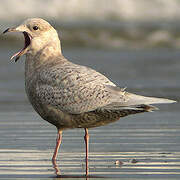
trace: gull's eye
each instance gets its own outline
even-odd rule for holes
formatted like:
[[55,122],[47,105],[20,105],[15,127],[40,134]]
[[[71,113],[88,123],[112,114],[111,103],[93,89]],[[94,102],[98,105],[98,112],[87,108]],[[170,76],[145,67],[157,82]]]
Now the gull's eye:
[[34,30],[38,30],[39,29],[38,26],[34,26],[33,28]]

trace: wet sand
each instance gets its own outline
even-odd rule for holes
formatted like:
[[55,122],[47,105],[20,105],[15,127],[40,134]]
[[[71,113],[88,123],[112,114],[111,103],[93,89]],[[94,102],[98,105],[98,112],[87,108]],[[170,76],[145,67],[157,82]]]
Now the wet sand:
[[[138,114],[124,118],[117,122],[110,125],[89,130],[90,136],[90,175],[101,178],[104,177],[110,178],[157,179],[171,178],[180,179],[180,118],[179,104],[158,106],[161,110],[151,113]],[[24,65],[23,59],[18,63],[10,63],[7,58],[10,56],[9,47],[5,47],[1,49],[0,70],[0,178],[11,178],[15,179],[24,178],[36,178],[40,179],[47,178],[56,178],[55,171],[51,162],[52,153],[55,145],[56,131],[55,127],[44,121],[36,114],[28,102],[24,90],[24,83],[23,79]],[[180,53],[177,51],[130,51],[114,52],[78,49],[70,49],[63,53],[75,62],[81,64],[88,65],[103,73],[122,87],[127,86],[129,91],[145,95],[167,97],[178,100],[180,97],[179,93],[180,87]],[[85,148],[83,138],[85,132],[81,129],[75,129],[64,132],[62,144],[57,163],[63,177],[83,177],[85,172],[84,149]],[[17,48],[13,47],[11,53],[17,51]]]

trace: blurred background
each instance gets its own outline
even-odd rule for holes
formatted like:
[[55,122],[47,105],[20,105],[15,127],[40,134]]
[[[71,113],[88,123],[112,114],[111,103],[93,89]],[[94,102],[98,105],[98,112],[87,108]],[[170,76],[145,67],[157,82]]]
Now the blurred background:
[[[164,97],[180,101],[180,95],[180,0],[54,0],[26,0],[22,1],[16,0],[0,0],[0,33],[9,27],[17,26],[27,18],[40,17],[46,20],[57,29],[60,37],[64,56],[73,62],[91,67],[107,76],[120,87],[127,87],[127,91],[149,96]],[[160,111],[129,116],[107,126],[90,129],[90,160],[90,173],[111,177],[151,178],[156,177],[174,177],[179,179],[180,158],[180,120],[179,103],[159,106]],[[33,110],[27,99],[24,88],[24,56],[16,63],[8,59],[23,46],[24,42],[23,34],[11,33],[5,35],[0,35],[0,168],[0,177],[50,177],[54,172],[50,161],[55,143],[56,129],[51,125],[40,118]],[[64,174],[80,174],[84,172],[83,166],[84,150],[83,137],[84,133],[81,129],[64,131],[63,143],[61,150],[59,163]],[[123,167],[115,165],[116,160],[123,161]],[[134,158],[138,161],[134,164],[130,162]]]
[[131,48],[139,49],[142,48],[155,48],[159,47],[178,48],[180,47],[180,32],[179,34],[180,26],[180,0],[153,0],[149,1],[145,0],[111,0],[113,1],[105,0],[49,0],[44,1],[42,0],[26,0],[22,2],[17,0],[1,0],[0,13],[1,28],[6,28],[8,24],[14,25],[19,23],[23,20],[30,17],[41,17],[47,20],[61,32],[62,36],[63,44],[69,46],[83,46],[97,48],[110,48],[114,49]]

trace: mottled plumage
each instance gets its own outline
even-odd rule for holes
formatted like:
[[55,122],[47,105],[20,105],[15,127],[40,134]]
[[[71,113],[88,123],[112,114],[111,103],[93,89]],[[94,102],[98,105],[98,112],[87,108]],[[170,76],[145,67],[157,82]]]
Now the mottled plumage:
[[86,132],[85,140],[87,146],[88,138],[87,128],[100,126],[119,120],[119,118],[132,114],[151,111],[157,109],[149,104],[168,103],[172,103],[176,101],[166,99],[140,96],[126,92],[125,89],[118,87],[102,74],[90,68],[72,63],[65,58],[63,56],[61,52],[60,40],[56,31],[49,23],[39,18],[27,19],[22,25],[15,28],[9,28],[4,32],[17,31],[23,32],[25,39],[25,47],[13,56],[18,60],[21,55],[26,54],[25,71],[25,85],[28,98],[34,108],[40,115],[43,119],[53,124],[58,128],[59,138],[53,158],[55,161],[60,142],[61,131],[70,128],[85,128]]

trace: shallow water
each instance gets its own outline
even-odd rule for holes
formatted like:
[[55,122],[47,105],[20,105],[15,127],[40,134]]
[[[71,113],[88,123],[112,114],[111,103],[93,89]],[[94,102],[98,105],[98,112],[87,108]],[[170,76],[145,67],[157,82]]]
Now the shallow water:
[[[115,123],[102,127],[90,129],[90,176],[114,178],[114,177],[139,179],[168,178],[174,178],[179,179],[180,175],[180,114],[179,110],[180,106],[177,102],[176,104],[164,105],[158,106],[160,111],[135,115],[126,117]],[[55,178],[55,170],[52,165],[51,158],[55,144],[56,132],[56,128],[44,121],[37,115],[29,104],[26,97],[24,89],[24,58],[16,63],[9,61],[10,55],[17,51],[17,47],[4,46],[0,50],[0,178],[11,178],[15,179],[22,178],[36,178],[41,179],[49,177]],[[164,50],[128,51],[124,50],[120,51],[108,51],[89,49],[80,49],[66,49],[63,54],[74,62],[90,66],[106,75],[121,87],[128,87],[127,90],[144,95],[173,98],[171,99],[180,100],[180,52],[173,50]],[[83,140],[84,132],[81,128],[64,132],[62,145],[59,154],[57,162],[62,175],[66,177],[71,176],[83,176],[85,171],[84,153],[85,149]],[[114,163],[119,161],[121,165]]]

